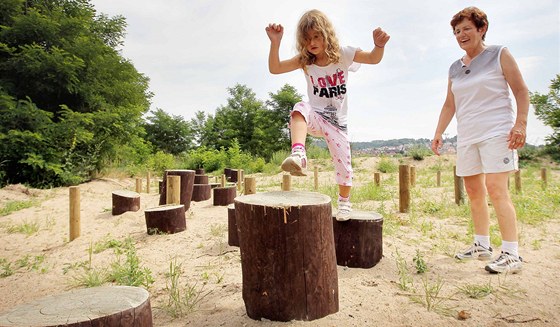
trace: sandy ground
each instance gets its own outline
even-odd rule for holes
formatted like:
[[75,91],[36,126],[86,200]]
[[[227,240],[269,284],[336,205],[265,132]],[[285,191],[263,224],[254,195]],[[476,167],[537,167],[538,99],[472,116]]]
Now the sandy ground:
[[[384,258],[374,267],[369,269],[338,267],[339,312],[310,322],[294,321],[289,322],[255,321],[247,316],[242,295],[242,276],[239,247],[228,246],[227,231],[227,207],[212,206],[212,200],[192,203],[187,215],[187,231],[171,235],[147,235],[143,210],[157,205],[159,197],[154,182],[151,194],[141,193],[141,210],[116,216],[111,215],[111,192],[117,190],[134,190],[134,179],[101,178],[81,185],[81,236],[69,243],[69,188],[43,190],[29,189],[20,185],[11,185],[0,190],[0,208],[10,201],[34,200],[35,206],[0,217],[0,260],[11,263],[14,274],[0,278],[0,313],[20,304],[49,295],[60,293],[72,288],[71,279],[79,273],[78,263],[88,262],[90,246],[108,239],[123,240],[128,237],[132,238],[142,265],[151,271],[155,281],[149,289],[155,326],[465,326],[560,326],[560,239],[559,212],[555,218],[537,226],[520,225],[523,236],[521,243],[525,264],[522,274],[507,276],[491,275],[484,271],[484,263],[479,261],[458,263],[448,253],[465,246],[462,239],[441,239],[451,235],[465,235],[469,223],[463,218],[450,217],[445,219],[422,217],[423,223],[432,226],[429,234],[420,231],[419,224],[400,224],[398,229],[383,239]],[[195,311],[184,317],[173,319],[163,310],[167,301],[166,276],[172,259],[181,264],[183,271],[181,283],[194,285],[207,295]],[[410,293],[399,288],[399,273],[397,267],[397,252],[408,263],[417,291],[422,293],[422,276],[415,273],[412,259],[418,249],[422,252],[429,269],[425,276],[432,287],[439,278],[443,285],[438,299],[443,302],[430,311]],[[469,298],[459,287],[490,284],[494,293],[480,299]],[[279,190],[282,175],[257,176],[258,191]],[[92,267],[108,267],[116,255],[109,249],[92,255]],[[9,231],[10,227],[24,224],[39,224],[39,231],[31,235]],[[376,159],[359,160],[361,176],[369,176]],[[430,194],[453,198],[452,187],[429,189]],[[307,189],[313,183],[309,176],[293,183],[294,189]],[[321,183],[331,183],[332,171],[320,174]],[[17,268],[22,259],[34,262],[35,258],[43,258],[35,264]],[[391,219],[407,220],[407,214],[392,213]],[[465,321],[456,318],[461,310],[469,317]],[[552,171],[552,181],[559,181],[558,171]]]

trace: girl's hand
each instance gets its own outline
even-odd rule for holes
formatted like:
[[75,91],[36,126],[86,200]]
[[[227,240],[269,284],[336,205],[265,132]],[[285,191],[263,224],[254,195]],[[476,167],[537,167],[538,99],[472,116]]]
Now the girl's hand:
[[284,29],[282,25],[280,24],[270,23],[265,29],[268,36],[271,42],[280,42],[282,38]]
[[373,31],[373,35],[374,45],[379,48],[383,48],[389,40],[390,39],[390,35],[389,35],[379,27]]

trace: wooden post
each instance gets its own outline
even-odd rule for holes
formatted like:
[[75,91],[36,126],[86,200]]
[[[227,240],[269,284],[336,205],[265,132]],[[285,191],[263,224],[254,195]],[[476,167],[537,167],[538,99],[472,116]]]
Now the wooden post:
[[238,169],[237,174],[237,189],[240,193],[242,189],[243,173],[243,169]]
[[454,166],[453,169],[454,176],[455,196],[455,203],[458,205],[464,204],[465,202],[464,186],[464,182],[462,177],[456,175],[456,166]]
[[151,175],[149,171],[147,172],[146,189],[146,193],[149,194],[150,192]]
[[69,211],[70,215],[69,224],[70,225],[69,232],[69,240],[72,241],[80,236],[81,227],[80,206],[80,190],[78,186],[71,186],[69,189],[69,196],[70,200]]
[[521,177],[521,171],[519,168],[515,173],[515,188],[517,193],[521,193],[522,192]]
[[256,193],[256,178],[254,177],[245,177],[244,180],[244,193],[245,195],[254,194]]
[[226,178],[227,178],[225,174],[222,174],[220,184],[222,188],[226,186]]
[[304,320],[315,320],[338,311],[338,282],[332,218],[332,207],[330,197],[314,192],[303,192],[299,191],[285,192],[279,191],[240,196],[235,199],[235,213],[240,245],[242,273],[242,294],[248,317],[258,320],[262,318],[277,321]]
[[374,172],[374,185],[377,187],[381,186],[380,185],[381,177],[379,172]]
[[416,185],[416,167],[414,166],[410,166],[410,186],[413,187]]
[[546,190],[547,186],[547,169],[545,168],[541,168],[541,173],[542,189],[545,190]]
[[318,168],[316,165],[314,168],[314,190],[317,191],[318,191],[319,187],[318,173],[319,174]]
[[172,175],[168,175],[167,178],[166,200],[166,204],[180,204],[181,182],[181,178],[180,176]]
[[399,168],[399,212],[404,213],[409,212],[410,202],[410,165],[400,165]]
[[441,185],[441,171],[438,170],[437,172],[436,183],[437,187],[440,187]]
[[291,175],[289,174],[284,174],[283,176],[282,187],[282,191],[290,191],[291,189]]
[[195,170],[177,169],[173,170],[166,170],[164,176],[164,180],[162,189],[162,193],[159,199],[159,205],[168,204],[167,199],[167,189],[168,191],[167,183],[168,181],[167,176],[180,176],[180,180],[179,193],[180,201],[177,203],[184,205],[186,211],[189,210],[193,192],[194,184]]
[[136,193],[141,193],[142,191],[142,178],[136,178]]

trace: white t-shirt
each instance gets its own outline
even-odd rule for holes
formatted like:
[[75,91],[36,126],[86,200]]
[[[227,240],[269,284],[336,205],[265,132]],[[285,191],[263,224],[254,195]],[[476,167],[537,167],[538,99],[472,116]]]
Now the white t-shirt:
[[306,66],[307,72],[306,77],[308,92],[309,103],[313,109],[315,111],[331,124],[344,131],[347,131],[347,93],[348,71],[355,71],[359,68],[359,64],[353,63],[353,58],[358,48],[350,47],[341,47],[341,59],[339,63],[335,63],[322,67],[314,64]]
[[457,146],[464,146],[477,143],[499,135],[507,135],[510,131],[514,124],[514,115],[508,85],[503,74],[500,62],[500,57],[503,46],[493,45],[488,47],[471,61],[469,66],[464,65],[461,59],[452,64],[449,70],[449,77],[452,83],[451,88],[455,101],[457,125]]

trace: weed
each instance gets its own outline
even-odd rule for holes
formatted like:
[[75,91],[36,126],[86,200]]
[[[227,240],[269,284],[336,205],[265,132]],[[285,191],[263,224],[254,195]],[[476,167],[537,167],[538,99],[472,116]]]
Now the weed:
[[[110,279],[119,285],[134,286],[142,286],[148,289],[154,282],[151,271],[147,268],[140,267],[140,260],[137,254],[136,249],[131,238],[127,238],[124,242],[123,248],[115,248],[116,259],[112,264],[112,269],[110,273]],[[127,257],[123,262],[121,258],[122,253]]]
[[0,258],[0,278],[4,278],[10,276],[14,274],[14,271],[11,266],[11,262],[10,262],[3,258]]
[[428,271],[428,267],[419,249],[417,249],[416,252],[416,254],[413,259],[413,263],[414,263],[416,268],[416,272],[419,274],[423,274]]
[[5,204],[1,209],[0,207],[0,216],[5,216],[17,211],[34,206],[37,202],[29,200],[25,200],[23,201],[10,201]]
[[396,251],[396,264],[399,276],[399,280],[398,285],[401,290],[405,291],[409,291],[414,289],[414,281],[408,270],[407,266],[406,261],[400,254],[397,248]]
[[470,298],[476,299],[480,299],[485,297],[495,292],[495,288],[491,285],[491,281],[489,280],[490,281],[486,284],[479,285],[477,284],[468,284],[461,286],[458,287],[459,290]]
[[39,224],[37,221],[29,222],[25,221],[18,225],[9,225],[7,228],[7,232],[11,234],[12,233],[19,233],[24,234],[28,236],[30,236],[38,232],[40,227],[39,228]]

